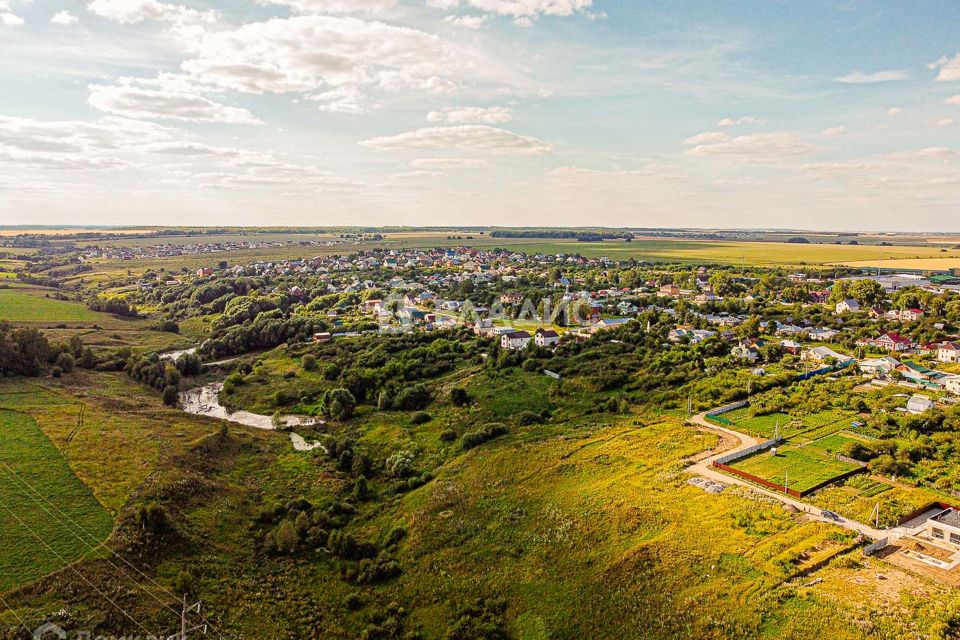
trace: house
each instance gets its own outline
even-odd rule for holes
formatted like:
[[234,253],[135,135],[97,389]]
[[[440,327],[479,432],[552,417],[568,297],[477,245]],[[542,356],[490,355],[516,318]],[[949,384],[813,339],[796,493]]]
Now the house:
[[862,373],[870,375],[888,375],[902,364],[897,360],[889,356],[885,356],[880,358],[869,358],[859,361],[858,366]]
[[378,299],[370,299],[364,301],[360,303],[359,307],[361,312],[366,313],[379,313],[381,309],[381,304],[382,300]]
[[613,329],[622,326],[631,320],[631,318],[610,318],[606,319],[600,319],[590,327],[591,332],[595,332],[603,330]]
[[950,507],[930,517],[923,525],[924,529],[923,532],[931,539],[950,543],[956,545],[960,545],[960,513],[954,508]]
[[821,362],[825,362],[828,358],[832,358],[839,363],[847,362],[853,360],[854,358],[837,352],[825,346],[819,346],[808,349],[801,354],[801,359],[805,361]]
[[911,340],[896,333],[891,332],[883,335],[873,341],[874,345],[892,352],[901,352],[909,350],[913,348],[914,344]]
[[860,305],[855,299],[846,299],[836,304],[835,311],[838,316],[846,313],[858,313],[860,310]]
[[313,333],[313,342],[319,343],[328,342],[332,340],[332,335],[328,332]]
[[501,344],[501,348],[505,349],[518,350],[525,349],[531,341],[531,335],[526,331],[520,330],[522,331],[513,331],[509,333],[505,333],[500,336]]
[[758,347],[758,341],[748,340],[743,340],[731,350],[731,355],[736,358],[752,363],[757,361],[760,357],[760,353]]
[[800,343],[793,340],[782,340],[779,344],[786,352],[794,355],[799,354],[802,350],[802,346]]
[[923,318],[924,314],[923,310],[919,309],[905,309],[900,311],[899,315],[899,319],[904,322],[918,321]]
[[540,347],[551,347],[559,343],[560,337],[556,331],[550,329],[538,328],[534,335],[535,344]]
[[212,268],[207,267],[198,269],[196,273],[197,277],[207,277],[213,275],[214,272]]
[[942,381],[945,390],[950,393],[954,395],[960,395],[960,375],[954,375],[946,377]]
[[909,413],[916,414],[921,414],[935,407],[935,403],[927,396],[918,394],[914,394],[908,401],[906,408]]
[[524,298],[523,294],[516,292],[509,292],[501,295],[500,298],[500,302],[505,305],[512,305],[522,303]]
[[680,289],[678,286],[671,284],[661,286],[657,294],[658,297],[680,298]]
[[940,344],[937,350],[936,357],[939,362],[954,363],[960,362],[960,346],[953,342],[945,342]]
[[493,329],[493,324],[491,319],[487,318],[483,318],[477,320],[474,325],[474,333],[477,335],[488,335],[492,333]]

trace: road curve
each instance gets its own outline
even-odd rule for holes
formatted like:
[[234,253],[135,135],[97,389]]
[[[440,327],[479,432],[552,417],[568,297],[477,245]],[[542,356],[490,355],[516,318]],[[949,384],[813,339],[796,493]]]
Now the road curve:
[[707,411],[688,418],[688,422],[700,429],[729,436],[739,441],[739,445],[716,452],[707,457],[696,462],[686,469],[690,473],[700,475],[718,482],[745,487],[789,505],[806,514],[809,519],[836,525],[861,534],[874,540],[886,537],[893,532],[883,531],[862,523],[844,518],[838,521],[822,516],[822,509],[781,492],[774,491],[751,483],[741,478],[724,473],[712,466],[713,461],[725,455],[746,449],[760,442],[757,438],[708,422],[705,417],[711,412]]

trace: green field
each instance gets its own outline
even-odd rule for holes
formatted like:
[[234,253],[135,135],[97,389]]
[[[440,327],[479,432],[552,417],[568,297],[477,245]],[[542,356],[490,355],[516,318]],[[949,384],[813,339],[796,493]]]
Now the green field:
[[19,289],[0,289],[0,321],[41,323],[92,322],[103,320],[107,316],[91,310],[81,303],[69,301],[64,301],[46,297],[34,291]]
[[14,411],[0,410],[0,541],[0,591],[41,577],[85,556],[109,535],[113,524],[112,518],[71,470],[62,456],[31,417]]
[[855,465],[838,460],[824,451],[810,447],[787,447],[778,449],[776,457],[769,452],[763,452],[736,462],[730,466],[782,486],[786,478],[788,488],[802,492],[810,489],[839,475],[857,468]]

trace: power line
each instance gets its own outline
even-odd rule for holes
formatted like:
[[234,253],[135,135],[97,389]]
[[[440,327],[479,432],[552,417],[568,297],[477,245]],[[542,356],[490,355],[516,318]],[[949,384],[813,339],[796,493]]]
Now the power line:
[[0,602],[17,620],[27,633],[29,638],[32,636],[33,632],[26,624],[25,622],[14,610],[5,600],[1,594],[0,596]]
[[73,563],[69,563],[54,549],[44,540],[39,536],[4,502],[0,500],[0,506],[3,506],[7,511],[21,526],[44,546],[66,566],[68,567],[89,586],[93,589],[126,617],[139,627],[143,632],[150,636],[152,633],[131,615],[111,599],[97,587],[87,578],[77,570]]
[[[83,527],[40,492],[14,470],[4,461],[0,459],[0,464],[5,468],[8,475],[13,477],[14,481],[23,485],[42,499],[81,532],[97,543],[95,546],[86,541],[75,531],[53,515],[33,496],[27,495],[33,502],[91,550],[95,551],[98,547],[102,547],[146,580],[175,601],[178,601],[177,597],[153,579],[112,549]],[[108,557],[103,559],[125,577],[177,616],[182,615],[174,607],[164,602],[151,591],[128,574]],[[204,616],[199,617],[223,639],[223,634],[211,623]]]

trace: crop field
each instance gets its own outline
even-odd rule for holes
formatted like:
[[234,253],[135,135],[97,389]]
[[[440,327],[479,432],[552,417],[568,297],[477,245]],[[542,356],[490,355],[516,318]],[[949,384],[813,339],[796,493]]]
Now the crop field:
[[786,480],[788,488],[802,492],[858,467],[852,464],[838,460],[828,453],[812,447],[793,447],[789,446],[779,448],[776,456],[768,452],[763,452],[731,464],[732,467],[782,486]]
[[78,302],[64,301],[46,297],[34,291],[19,289],[0,289],[0,321],[4,320],[17,323],[52,323],[75,322],[95,322],[109,316],[95,312]]
[[856,261],[861,261],[875,267],[878,260],[948,258],[960,264],[960,251],[952,249],[943,254],[941,246],[899,246],[807,244],[666,239],[638,239],[628,243],[621,241],[587,242],[566,241],[518,242],[513,239],[503,238],[498,246],[530,253],[576,253],[589,257],[605,256],[614,259],[630,259],[658,261],[703,262],[765,266],[826,265]]
[[113,525],[112,517],[71,470],[63,456],[28,415],[8,410],[0,410],[0,531],[0,591],[37,578],[88,555],[109,535]]
[[960,268],[960,256],[938,257],[916,258],[848,261],[841,263],[845,266],[871,268],[915,270],[924,270],[939,271]]

